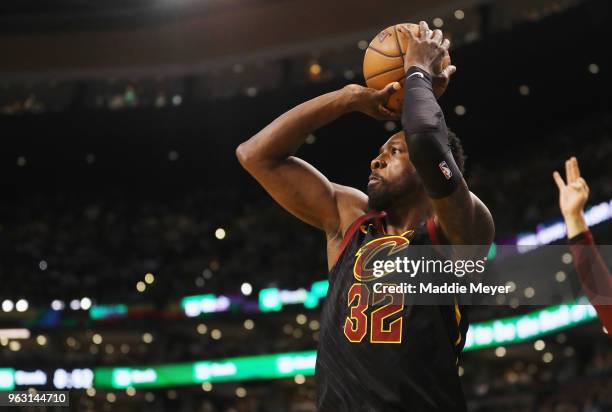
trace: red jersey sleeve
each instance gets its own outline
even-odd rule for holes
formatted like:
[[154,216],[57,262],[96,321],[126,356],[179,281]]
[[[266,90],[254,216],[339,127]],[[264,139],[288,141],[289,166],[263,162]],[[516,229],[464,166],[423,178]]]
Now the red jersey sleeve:
[[572,254],[574,265],[578,275],[581,284],[587,296],[595,308],[602,323],[611,334],[612,332],[612,276],[610,272],[598,251],[591,232],[587,231],[580,234],[568,240],[570,250]]

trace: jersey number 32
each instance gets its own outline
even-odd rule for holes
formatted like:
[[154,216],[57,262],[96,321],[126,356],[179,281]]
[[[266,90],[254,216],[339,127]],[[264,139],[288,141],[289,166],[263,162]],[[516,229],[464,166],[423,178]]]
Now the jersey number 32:
[[[395,294],[370,292],[366,285],[359,283],[354,283],[348,291],[348,301],[349,313],[345,320],[344,327],[344,334],[351,343],[361,343],[367,334],[369,325],[370,333],[369,342],[374,343],[401,343],[402,337],[402,326],[403,320],[402,313],[404,306],[404,294]],[[369,306],[373,307],[369,317],[366,312]]]

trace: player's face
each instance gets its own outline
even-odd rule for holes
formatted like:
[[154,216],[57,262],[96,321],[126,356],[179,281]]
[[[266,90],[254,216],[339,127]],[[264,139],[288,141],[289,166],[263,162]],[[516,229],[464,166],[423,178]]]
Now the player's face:
[[386,210],[396,202],[409,195],[414,193],[420,188],[421,183],[414,167],[409,158],[406,140],[403,132],[399,132],[391,137],[380,149],[378,156],[371,163],[371,174],[368,183],[367,190],[369,198],[369,207],[375,210]]

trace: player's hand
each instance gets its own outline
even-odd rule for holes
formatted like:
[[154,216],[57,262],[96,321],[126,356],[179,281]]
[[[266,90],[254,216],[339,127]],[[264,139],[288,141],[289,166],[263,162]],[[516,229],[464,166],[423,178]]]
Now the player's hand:
[[419,35],[415,36],[407,27],[402,31],[406,36],[410,52],[405,54],[404,59],[404,68],[406,72],[411,67],[415,66],[429,73],[432,77],[442,73],[442,66],[444,58],[448,56],[448,49],[450,45],[450,41],[444,38],[441,30],[430,30],[426,22],[422,21],[419,24],[420,28]]
[[570,238],[589,229],[583,216],[583,211],[589,195],[589,188],[585,180],[581,177],[577,159],[573,157],[565,161],[566,176],[567,184],[556,170],[552,175],[559,189],[559,205],[567,227],[568,237]]
[[588,199],[589,192],[589,188],[585,180],[581,177],[577,159],[573,157],[565,161],[566,175],[567,183],[565,183],[559,172],[555,171],[553,177],[559,189],[559,203],[561,211],[564,216],[574,216],[582,213],[585,205]]
[[[452,65],[449,65],[438,74],[433,76],[432,80],[433,92],[436,98],[439,99],[443,95],[447,88],[450,81],[451,76],[456,72],[456,66]],[[450,60],[450,58],[448,54],[448,50],[446,50],[445,55],[443,61],[447,59]]]
[[351,108],[355,111],[361,112],[379,120],[399,120],[401,116],[400,112],[393,111],[386,106],[390,97],[393,93],[401,88],[400,82],[394,82],[389,84],[382,90],[378,90],[361,86],[356,84],[352,84],[345,87],[345,90],[350,94]]

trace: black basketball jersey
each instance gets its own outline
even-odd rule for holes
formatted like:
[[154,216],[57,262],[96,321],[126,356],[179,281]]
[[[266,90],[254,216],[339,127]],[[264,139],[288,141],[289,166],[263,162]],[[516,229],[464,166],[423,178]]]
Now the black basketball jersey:
[[[317,406],[321,412],[358,411],[439,411],[450,412],[467,410],[458,374],[458,356],[463,347],[468,320],[458,305],[412,305],[409,300],[395,296],[375,294],[371,283],[357,272],[356,260],[360,258],[364,246],[386,237],[401,240],[396,236],[386,236],[384,232],[384,212],[371,212],[356,220],[347,231],[338,260],[330,272],[328,294],[323,308],[316,366]],[[407,245],[438,244],[434,221],[429,220],[405,236]]]

